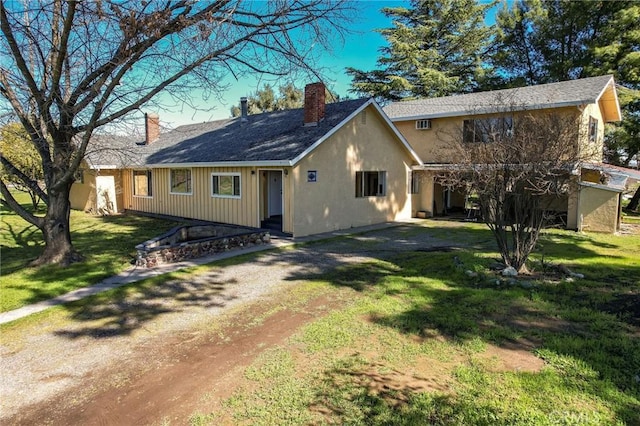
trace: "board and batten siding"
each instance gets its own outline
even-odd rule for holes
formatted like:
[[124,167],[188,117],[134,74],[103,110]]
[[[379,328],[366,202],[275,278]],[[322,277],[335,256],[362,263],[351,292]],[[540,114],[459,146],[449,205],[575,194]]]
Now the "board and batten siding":
[[[196,219],[255,227],[260,227],[258,215],[258,173],[252,174],[252,168],[244,167],[192,167],[192,194],[170,194],[170,168],[152,168],[152,197],[133,196],[132,169],[123,171],[123,196],[125,209]],[[239,173],[241,177],[241,198],[222,198],[212,197],[211,173]],[[177,165],[176,169],[183,168]]]

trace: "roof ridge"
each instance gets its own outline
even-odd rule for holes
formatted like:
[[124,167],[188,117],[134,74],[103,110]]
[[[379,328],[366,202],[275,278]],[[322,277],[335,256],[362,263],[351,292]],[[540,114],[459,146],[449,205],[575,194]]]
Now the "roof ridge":
[[491,94],[511,92],[516,92],[524,90],[538,90],[541,88],[547,88],[552,86],[557,87],[577,82],[584,82],[592,80],[600,79],[604,80],[605,78],[608,80],[614,77],[612,74],[608,74],[600,76],[588,77],[577,79],[564,80],[560,81],[540,84],[508,88],[487,90],[475,92],[463,93],[437,97],[429,97],[419,98],[403,101],[403,100],[390,103],[388,106],[396,104],[408,104],[414,102],[428,101],[434,99],[441,99],[465,97],[470,97],[482,94]]

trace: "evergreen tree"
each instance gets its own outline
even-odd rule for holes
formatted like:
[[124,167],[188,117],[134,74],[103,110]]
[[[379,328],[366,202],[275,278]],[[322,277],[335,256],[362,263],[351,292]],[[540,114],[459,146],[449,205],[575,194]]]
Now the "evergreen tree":
[[[248,104],[248,114],[257,114],[267,112],[299,108],[303,106],[303,92],[299,89],[295,88],[293,84],[290,83],[284,86],[280,86],[278,90],[280,95],[276,96],[275,92],[270,84],[265,84],[262,89],[258,89],[255,93],[247,98]],[[230,110],[232,118],[240,116],[241,111],[239,106],[233,105]]]
[[486,26],[484,22],[485,15],[494,3],[481,4],[473,0],[413,0],[410,8],[398,7],[381,9],[385,15],[394,19],[393,28],[378,30],[390,44],[381,49],[381,55],[377,62],[379,69],[368,71],[347,68],[347,73],[353,77],[352,92],[379,97],[390,100],[397,100],[414,97],[431,97],[471,91],[477,88],[486,77],[486,70],[483,66],[482,58],[488,52],[492,37],[492,29]]
[[274,91],[270,84],[265,84],[262,90],[258,90],[254,95],[249,97],[248,102],[249,113],[254,114],[272,111],[277,110],[276,96]]
[[640,17],[640,5],[634,1],[596,2],[582,2],[562,0],[520,0],[510,5],[505,4],[496,17],[496,50],[491,56],[491,62],[498,74],[504,77],[503,85],[516,86],[547,83],[610,73],[615,73],[617,81],[625,85],[638,85],[639,64],[638,47],[639,36],[636,25]]
[[277,110],[282,110],[293,109],[302,107],[304,100],[304,95],[302,90],[296,88],[293,84],[290,83],[286,85],[279,88],[280,96],[276,101]]
[[[254,94],[248,97],[248,115],[267,112],[278,111],[300,108],[304,105],[304,94],[302,90],[295,87],[291,82],[278,88],[279,96],[276,96],[272,86],[266,83],[263,89],[258,89]],[[329,90],[325,88],[325,98],[327,103],[339,102],[340,97]],[[233,105],[230,110],[232,117],[238,117],[241,113],[240,105]]]

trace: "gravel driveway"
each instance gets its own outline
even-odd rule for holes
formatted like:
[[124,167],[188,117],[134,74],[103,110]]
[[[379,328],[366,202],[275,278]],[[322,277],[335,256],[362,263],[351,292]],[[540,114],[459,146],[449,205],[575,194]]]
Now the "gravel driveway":
[[[24,424],[26,414],[51,399],[66,396],[70,406],[82,405],[82,399],[90,397],[94,376],[102,370],[117,371],[124,366],[146,372],[169,361],[152,356],[160,346],[168,344],[177,336],[199,336],[198,330],[215,327],[216,318],[246,303],[277,298],[278,292],[295,286],[296,282],[345,264],[383,258],[404,251],[426,251],[441,247],[450,247],[452,243],[434,237],[419,224],[403,224],[398,226],[316,242],[282,250],[262,252],[245,263],[222,267],[213,266],[202,273],[185,275],[144,290],[115,298],[106,303],[75,310],[68,306],[65,312],[46,316],[18,329],[9,328],[1,338],[0,355],[2,359],[0,390],[0,424]],[[87,388],[87,394],[65,395],[65,391],[80,386]],[[122,385],[126,384],[128,377],[122,376]],[[116,374],[111,380],[119,380]]]

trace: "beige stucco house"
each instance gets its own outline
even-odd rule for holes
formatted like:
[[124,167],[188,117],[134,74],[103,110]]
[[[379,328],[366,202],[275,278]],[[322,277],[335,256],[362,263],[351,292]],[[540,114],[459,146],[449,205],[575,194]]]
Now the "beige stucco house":
[[71,190],[71,207],[102,214],[125,211],[141,212],[255,227],[268,227],[290,234],[295,237],[389,221],[436,215],[467,208],[467,194],[447,190],[436,182],[435,176],[457,163],[451,140],[465,133],[465,126],[503,116],[506,104],[514,121],[520,113],[548,112],[577,118],[576,144],[590,157],[573,168],[575,186],[567,197],[555,201],[554,209],[563,215],[568,229],[615,232],[620,226],[621,197],[628,175],[640,179],[638,172],[602,164],[604,123],[621,120],[614,79],[610,75],[529,87],[393,103],[382,109],[372,98],[325,104],[325,89],[321,83],[306,85],[304,108],[246,116],[246,102],[241,117],[179,127],[167,132],[161,132],[158,115],[146,115],[145,139],[95,136],[83,168]]
[[620,225],[621,194],[625,187],[626,177],[635,172],[629,170],[610,166],[602,163],[604,132],[604,123],[620,121],[621,115],[613,76],[602,76],[535,86],[392,103],[383,109],[424,163],[413,167],[414,178],[421,186],[412,196],[412,215],[438,215],[453,210],[465,208],[466,194],[448,191],[435,182],[434,177],[456,163],[453,139],[467,136],[466,129],[478,121],[493,120],[509,115],[509,120],[518,120],[518,114],[546,113],[577,118],[576,141],[582,152],[587,153],[573,171],[576,183],[575,188],[566,198],[559,200],[553,208],[566,214],[566,228],[614,233]]
[[422,164],[416,153],[374,100],[358,99],[325,105],[325,88],[320,82],[305,87],[305,108],[252,115],[243,114],[239,117],[207,123],[182,126],[161,134],[157,115],[146,115],[146,137],[144,142],[126,138],[114,138],[101,144],[99,137],[87,157],[83,177],[74,184],[71,194],[72,207],[85,210],[143,212],[255,227],[272,226],[295,237],[371,224],[410,218],[412,213],[408,178],[412,167]]

